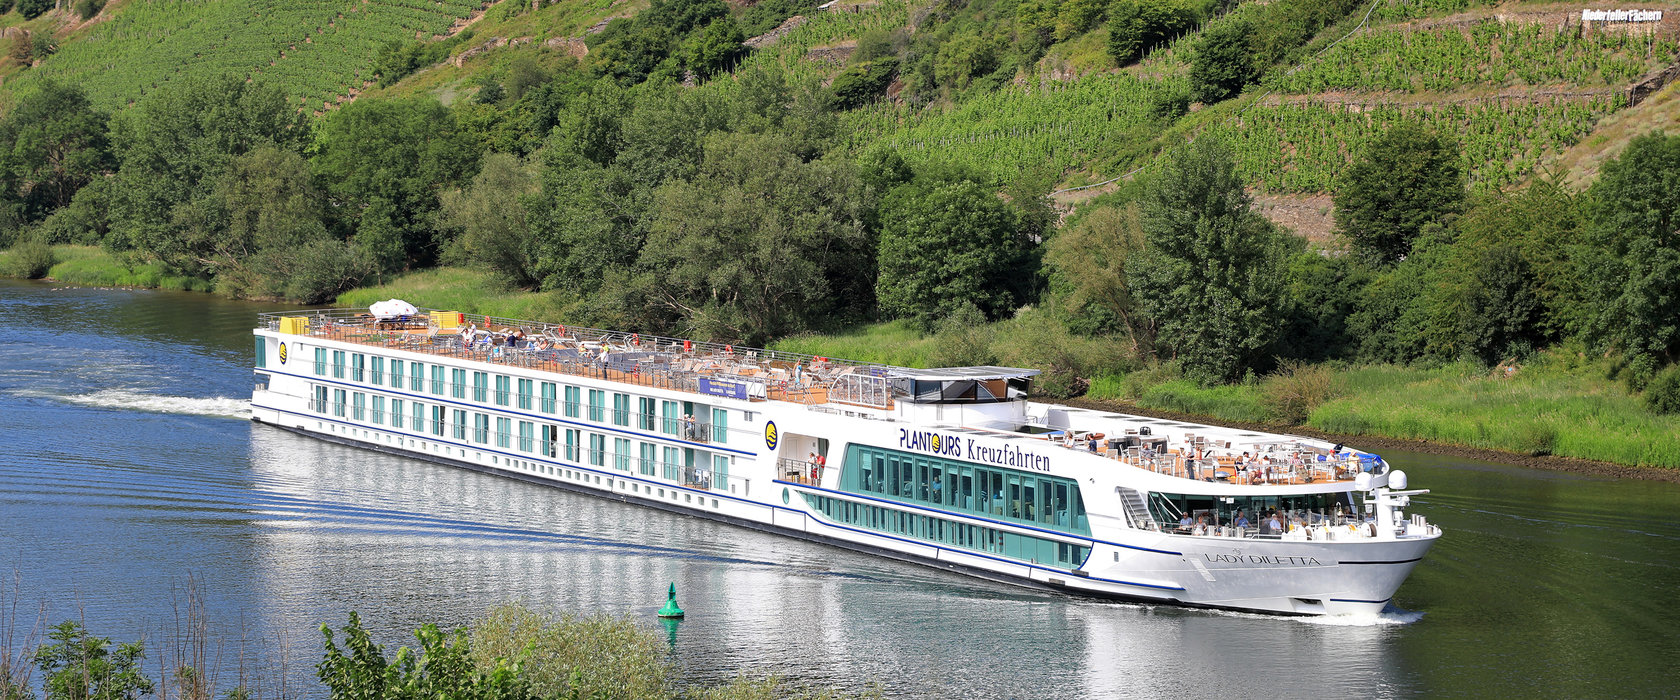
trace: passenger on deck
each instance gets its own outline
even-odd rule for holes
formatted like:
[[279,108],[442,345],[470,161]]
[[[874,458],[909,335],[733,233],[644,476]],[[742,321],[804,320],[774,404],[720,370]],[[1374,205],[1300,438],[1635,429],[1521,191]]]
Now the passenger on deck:
[[1193,524],[1192,516],[1186,511],[1181,517],[1179,524],[1180,530],[1189,531]]
[[1247,518],[1242,509],[1238,509],[1235,515],[1234,525],[1238,528],[1246,528],[1250,527],[1250,522]]
[[1192,534],[1200,536],[1204,536],[1208,534],[1208,528],[1205,515],[1201,517],[1198,517]]
[[1273,510],[1266,524],[1267,531],[1273,534],[1281,534],[1282,530],[1282,523],[1277,511]]
[[1098,440],[1093,436],[1088,436],[1087,441],[1087,447],[1089,452],[1094,453],[1098,452]]
[[460,336],[463,349],[469,349],[477,333],[476,325],[469,323],[464,330],[461,331]]

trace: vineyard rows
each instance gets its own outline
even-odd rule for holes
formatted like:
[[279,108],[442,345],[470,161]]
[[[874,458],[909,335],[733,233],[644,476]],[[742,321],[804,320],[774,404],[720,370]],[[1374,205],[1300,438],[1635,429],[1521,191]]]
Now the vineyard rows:
[[152,0],[137,0],[121,7],[113,16],[33,69],[11,80],[14,95],[20,84],[49,78],[81,84],[94,102],[108,108],[132,101],[182,76],[231,75],[273,83],[299,104],[318,108],[367,80],[378,48],[386,42],[439,34],[483,5],[481,0]]
[[1543,103],[1508,103],[1492,102],[1470,105],[1450,104],[1428,109],[1405,109],[1391,105],[1358,110],[1336,105],[1257,105],[1244,112],[1239,121],[1225,122],[1210,130],[1227,138],[1237,152],[1239,169],[1250,183],[1269,192],[1331,192],[1337,175],[1364,144],[1402,119],[1411,119],[1458,139],[1462,150],[1462,165],[1472,189],[1500,188],[1520,182],[1547,160],[1584,138],[1599,119],[1626,105],[1623,96],[1583,100],[1559,100]]
[[869,30],[880,29],[889,31],[902,28],[909,22],[909,4],[904,0],[884,0],[878,4],[862,8],[856,12],[838,12],[814,11],[807,15],[807,21],[781,37],[776,44],[751,53],[744,62],[743,67],[757,65],[776,69],[783,73],[790,83],[802,83],[829,78],[839,70],[839,66],[805,59],[811,49],[856,38]]
[[1450,26],[1426,30],[1382,29],[1349,38],[1293,74],[1272,76],[1267,86],[1279,92],[1305,94],[1334,90],[1379,91],[1448,91],[1471,85],[1627,85],[1654,68],[1680,61],[1680,43],[1667,39],[1596,32],[1581,35],[1538,24],[1510,24],[1488,19],[1463,30]]
[[1049,168],[1055,177],[1108,154],[1103,149],[1124,143],[1127,133],[1146,123],[1152,98],[1164,89],[1183,86],[1140,81],[1131,75],[1102,73],[1067,82],[1045,80],[974,97],[951,109],[905,107],[885,102],[847,113],[845,124],[849,147],[855,150],[876,142],[896,148],[909,163],[918,164],[932,161],[959,164],[1005,183],[1021,173]]

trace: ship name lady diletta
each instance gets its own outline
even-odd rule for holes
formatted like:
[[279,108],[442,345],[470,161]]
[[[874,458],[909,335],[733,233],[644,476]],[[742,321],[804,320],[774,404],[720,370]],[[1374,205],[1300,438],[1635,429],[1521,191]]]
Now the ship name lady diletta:
[[1085,596],[1302,615],[1380,612],[1441,532],[1418,514],[1409,515],[1406,475],[1372,454],[1317,440],[1076,408],[1028,400],[1036,370],[988,366],[920,370],[630,333],[418,309],[393,299],[370,308],[262,315],[257,329],[253,421],[328,440],[438,462],[802,538],[1009,583]]

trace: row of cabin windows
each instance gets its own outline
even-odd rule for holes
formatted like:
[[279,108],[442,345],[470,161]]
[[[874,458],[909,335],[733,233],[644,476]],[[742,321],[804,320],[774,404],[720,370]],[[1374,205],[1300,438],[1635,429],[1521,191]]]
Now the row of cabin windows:
[[609,451],[608,436],[555,426],[445,407],[316,385],[312,407],[319,413],[442,437],[446,435],[460,441],[542,455],[603,467],[609,464],[616,470],[689,483],[711,484],[711,488],[726,488],[730,459],[728,455],[662,445],[614,437]]
[[[494,375],[493,391],[490,373],[467,370],[380,357],[323,348],[314,348],[314,371],[317,375],[382,385],[424,393],[466,400],[469,389],[474,402],[516,407],[521,410],[555,414],[563,409],[563,415],[570,418],[580,418],[581,388],[565,385],[563,407],[557,383]],[[721,443],[728,441],[728,410],[719,408],[694,407],[689,410],[702,413],[698,417],[685,410],[682,402],[637,397],[634,412],[630,394],[612,393],[610,422],[616,425],[680,436],[693,440]],[[590,388],[586,407],[588,421],[608,422],[607,391]]]
[[841,487],[843,491],[883,496],[890,499],[928,505],[1075,534],[1089,535],[1090,531],[1078,484],[1075,480],[1015,470],[981,466],[917,454],[855,445],[847,448]]
[[1089,551],[1089,547],[1057,541],[883,507],[809,494],[803,494],[809,505],[835,522],[906,537],[1038,564],[1052,564],[1070,568],[1083,565]]

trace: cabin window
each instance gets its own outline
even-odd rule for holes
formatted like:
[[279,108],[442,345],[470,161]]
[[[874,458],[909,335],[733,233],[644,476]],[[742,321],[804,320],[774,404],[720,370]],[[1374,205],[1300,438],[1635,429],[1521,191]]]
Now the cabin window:
[[552,415],[556,413],[557,393],[557,384],[550,382],[542,382],[540,387],[541,393],[541,398],[540,409],[543,413]]
[[572,418],[577,418],[580,414],[580,391],[579,387],[573,386],[564,386],[564,416]]
[[510,447],[511,433],[511,419],[504,417],[496,417],[496,445],[501,448],[506,448]]
[[451,373],[450,394],[453,398],[462,399],[466,398],[467,384],[467,371],[463,369],[451,369]]

